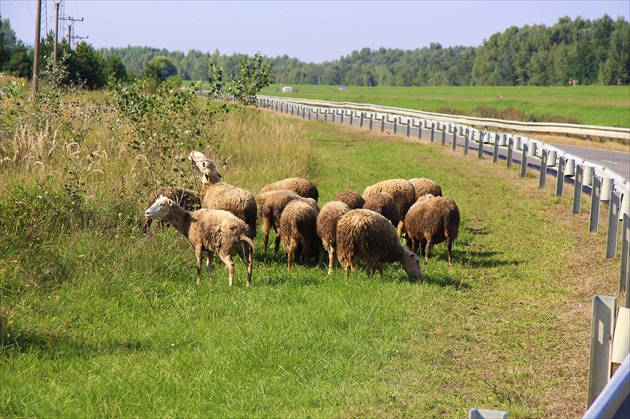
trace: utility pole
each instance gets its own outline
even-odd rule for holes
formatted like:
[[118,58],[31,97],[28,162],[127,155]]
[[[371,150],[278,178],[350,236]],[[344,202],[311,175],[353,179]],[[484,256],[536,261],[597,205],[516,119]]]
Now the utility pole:
[[59,6],[60,2],[56,2],[55,5],[55,29],[54,50],[54,60],[55,64],[57,62],[58,54],[58,40],[59,18]]
[[40,34],[41,36],[41,11],[42,5],[41,0],[37,0],[36,25],[35,33],[34,52],[33,78],[32,83],[32,91],[34,97],[37,93],[38,85],[39,61]]
[[72,47],[72,39],[78,38],[75,36],[74,38],[72,35],[72,25],[77,21],[81,22],[85,19],[83,18],[78,19],[68,16],[70,17],[62,17],[61,20],[68,21],[72,22],[68,25],[68,43],[71,49]]

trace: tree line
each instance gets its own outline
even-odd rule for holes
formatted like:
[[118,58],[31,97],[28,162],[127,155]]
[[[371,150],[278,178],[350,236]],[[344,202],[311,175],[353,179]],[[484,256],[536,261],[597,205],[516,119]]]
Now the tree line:
[[[284,84],[356,85],[365,86],[523,86],[566,85],[571,81],[588,85],[630,84],[630,24],[621,17],[615,20],[605,15],[594,20],[564,17],[551,27],[540,25],[513,27],[494,34],[477,47],[458,46],[445,48],[437,42],[426,47],[409,50],[382,48],[377,49],[363,48],[339,59],[316,64],[304,62],[286,55],[272,58],[264,57],[265,63],[271,66],[271,81]],[[215,80],[218,73],[222,75],[222,81],[229,82],[238,77],[243,61],[250,58],[243,54],[221,55],[217,49],[212,53],[191,50],[186,53],[148,47],[103,48],[96,50],[83,41],[73,51],[64,39],[60,45],[65,54],[70,76],[69,82],[82,82],[90,88],[102,87],[110,77],[122,79],[150,76],[158,79],[176,75],[185,80],[202,81]],[[0,72],[28,78],[32,76],[32,50],[16,39],[8,21],[0,19]],[[53,36],[50,32],[43,41],[42,55],[51,55]]]

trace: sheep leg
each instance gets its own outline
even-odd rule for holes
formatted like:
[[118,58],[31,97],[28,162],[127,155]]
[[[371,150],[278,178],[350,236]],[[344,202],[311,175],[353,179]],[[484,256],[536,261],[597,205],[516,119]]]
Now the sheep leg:
[[274,256],[277,256],[279,249],[280,241],[280,237],[278,236],[276,236],[274,244]]
[[449,240],[447,246],[448,258],[449,264],[452,264],[452,242],[453,241]]
[[328,274],[331,275],[332,273],[334,261],[335,259],[334,250],[332,246],[328,246],[329,261],[329,265]]
[[266,253],[268,249],[268,242],[269,236],[268,232],[266,233],[264,233],[264,240],[263,238],[264,246],[264,252]]
[[289,249],[288,254],[288,271],[292,270],[291,269],[292,258],[293,254],[293,250],[291,249]]
[[428,258],[433,246],[433,242],[432,239],[428,239],[426,245],[426,250],[424,255],[425,259],[425,264],[428,264]]
[[208,275],[208,279],[210,283],[211,281],[212,261],[214,254],[213,252],[207,251],[207,256],[206,263]]
[[229,273],[229,286],[231,287],[233,284],[234,275],[235,269],[235,265],[231,255],[227,254],[228,255],[220,255],[221,260],[222,260],[228,269]]
[[194,250],[195,250],[196,262],[196,273],[197,271],[196,281],[199,286],[200,282],[200,275],[201,269],[203,248],[201,246],[197,246]]
[[411,238],[411,251],[414,253],[416,253],[418,249],[418,242],[415,238]]
[[247,275],[247,279],[246,286],[249,287],[251,280],[252,271],[253,263],[253,251],[252,247],[248,244],[242,244],[241,247],[242,252],[240,255],[241,258],[246,267]]

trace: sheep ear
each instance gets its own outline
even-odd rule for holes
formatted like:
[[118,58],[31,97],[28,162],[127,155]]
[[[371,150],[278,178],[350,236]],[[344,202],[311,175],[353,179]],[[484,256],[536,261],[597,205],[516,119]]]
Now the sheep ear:
[[169,206],[173,206],[174,202],[174,201],[169,199],[168,202]]

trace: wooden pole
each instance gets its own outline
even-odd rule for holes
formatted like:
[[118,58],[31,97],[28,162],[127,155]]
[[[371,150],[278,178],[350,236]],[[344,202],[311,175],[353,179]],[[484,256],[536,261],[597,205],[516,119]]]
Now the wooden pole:
[[36,24],[35,27],[34,53],[33,77],[32,84],[32,89],[33,97],[37,92],[38,87],[39,61],[40,34],[41,32],[41,9],[42,7],[41,0],[37,0]]

